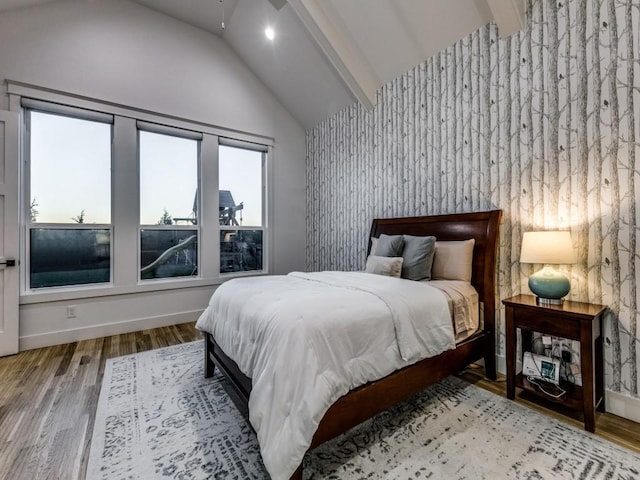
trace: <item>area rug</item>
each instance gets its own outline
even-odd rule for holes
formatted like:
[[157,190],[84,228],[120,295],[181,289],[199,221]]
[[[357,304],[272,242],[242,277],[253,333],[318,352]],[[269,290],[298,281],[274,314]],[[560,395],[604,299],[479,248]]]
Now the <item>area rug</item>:
[[[640,478],[640,456],[610,443],[455,378],[448,378],[396,407],[366,422],[305,456],[305,479],[631,479]],[[112,359],[107,362],[95,423],[86,479],[222,479],[237,480],[269,478],[261,461],[256,437],[246,419],[232,401],[233,391],[219,374],[209,380],[203,377],[203,342],[195,342]]]

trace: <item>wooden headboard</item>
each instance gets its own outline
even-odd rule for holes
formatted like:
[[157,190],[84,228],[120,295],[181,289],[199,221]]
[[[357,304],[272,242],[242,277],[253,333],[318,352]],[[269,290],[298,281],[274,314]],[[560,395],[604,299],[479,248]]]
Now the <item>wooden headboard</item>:
[[[373,220],[370,237],[378,237],[382,234],[392,235],[403,234],[419,236],[435,236],[438,241],[465,240],[475,238],[473,257],[472,278],[471,282],[478,292],[480,299],[484,304],[485,328],[489,322],[493,323],[495,316],[495,295],[496,261],[499,225],[502,213],[500,209],[491,211],[431,216],[378,219]],[[371,241],[369,241],[368,254],[371,247]]]

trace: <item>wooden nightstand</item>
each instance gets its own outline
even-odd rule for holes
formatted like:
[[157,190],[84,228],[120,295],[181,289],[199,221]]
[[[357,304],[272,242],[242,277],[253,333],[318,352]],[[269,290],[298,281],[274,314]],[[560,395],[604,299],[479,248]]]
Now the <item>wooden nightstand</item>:
[[506,309],[506,350],[507,398],[514,399],[516,387],[524,389],[547,399],[552,399],[540,391],[520,374],[516,374],[516,362],[517,328],[521,330],[523,350],[528,351],[531,347],[532,332],[580,341],[580,363],[582,378],[582,387],[569,383],[561,383],[561,387],[568,391],[566,395],[554,401],[583,412],[585,429],[591,432],[595,432],[595,410],[604,412],[602,317],[606,306],[567,301],[560,305],[538,305],[534,296],[528,295],[518,295],[502,301]]

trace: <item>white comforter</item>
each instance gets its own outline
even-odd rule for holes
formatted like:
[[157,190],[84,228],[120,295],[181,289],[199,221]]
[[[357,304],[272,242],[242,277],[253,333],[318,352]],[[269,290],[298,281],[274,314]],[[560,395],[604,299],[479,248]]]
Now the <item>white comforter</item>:
[[321,419],[331,405],[350,390],[367,382],[379,379],[404,366],[455,347],[454,334],[448,305],[444,295],[438,290],[424,283],[358,272],[331,272],[305,273],[293,272],[286,276],[252,277],[232,280],[219,287],[196,325],[198,329],[212,333],[221,348],[253,382],[249,403],[250,420],[257,434],[265,466],[274,480],[287,480],[300,464]]

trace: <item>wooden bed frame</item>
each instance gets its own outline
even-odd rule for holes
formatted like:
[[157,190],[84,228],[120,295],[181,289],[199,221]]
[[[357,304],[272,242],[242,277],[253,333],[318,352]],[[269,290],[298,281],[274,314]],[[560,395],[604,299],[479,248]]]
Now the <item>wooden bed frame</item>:
[[[478,292],[483,311],[483,328],[457,345],[455,349],[446,351],[435,357],[425,359],[395,372],[382,379],[360,386],[337,400],[328,410],[321,421],[311,443],[313,448],[341,434],[360,423],[404,400],[446,377],[456,373],[475,361],[484,358],[486,377],[496,379],[495,352],[495,273],[498,232],[501,210],[484,212],[387,219],[374,219],[370,237],[377,237],[382,234],[434,235],[440,241],[475,239],[471,282]],[[205,335],[205,377],[213,376],[214,366],[218,366],[235,387],[247,405],[251,388],[251,379],[242,373],[235,362],[222,351],[210,333]],[[291,479],[302,480],[302,463]]]

